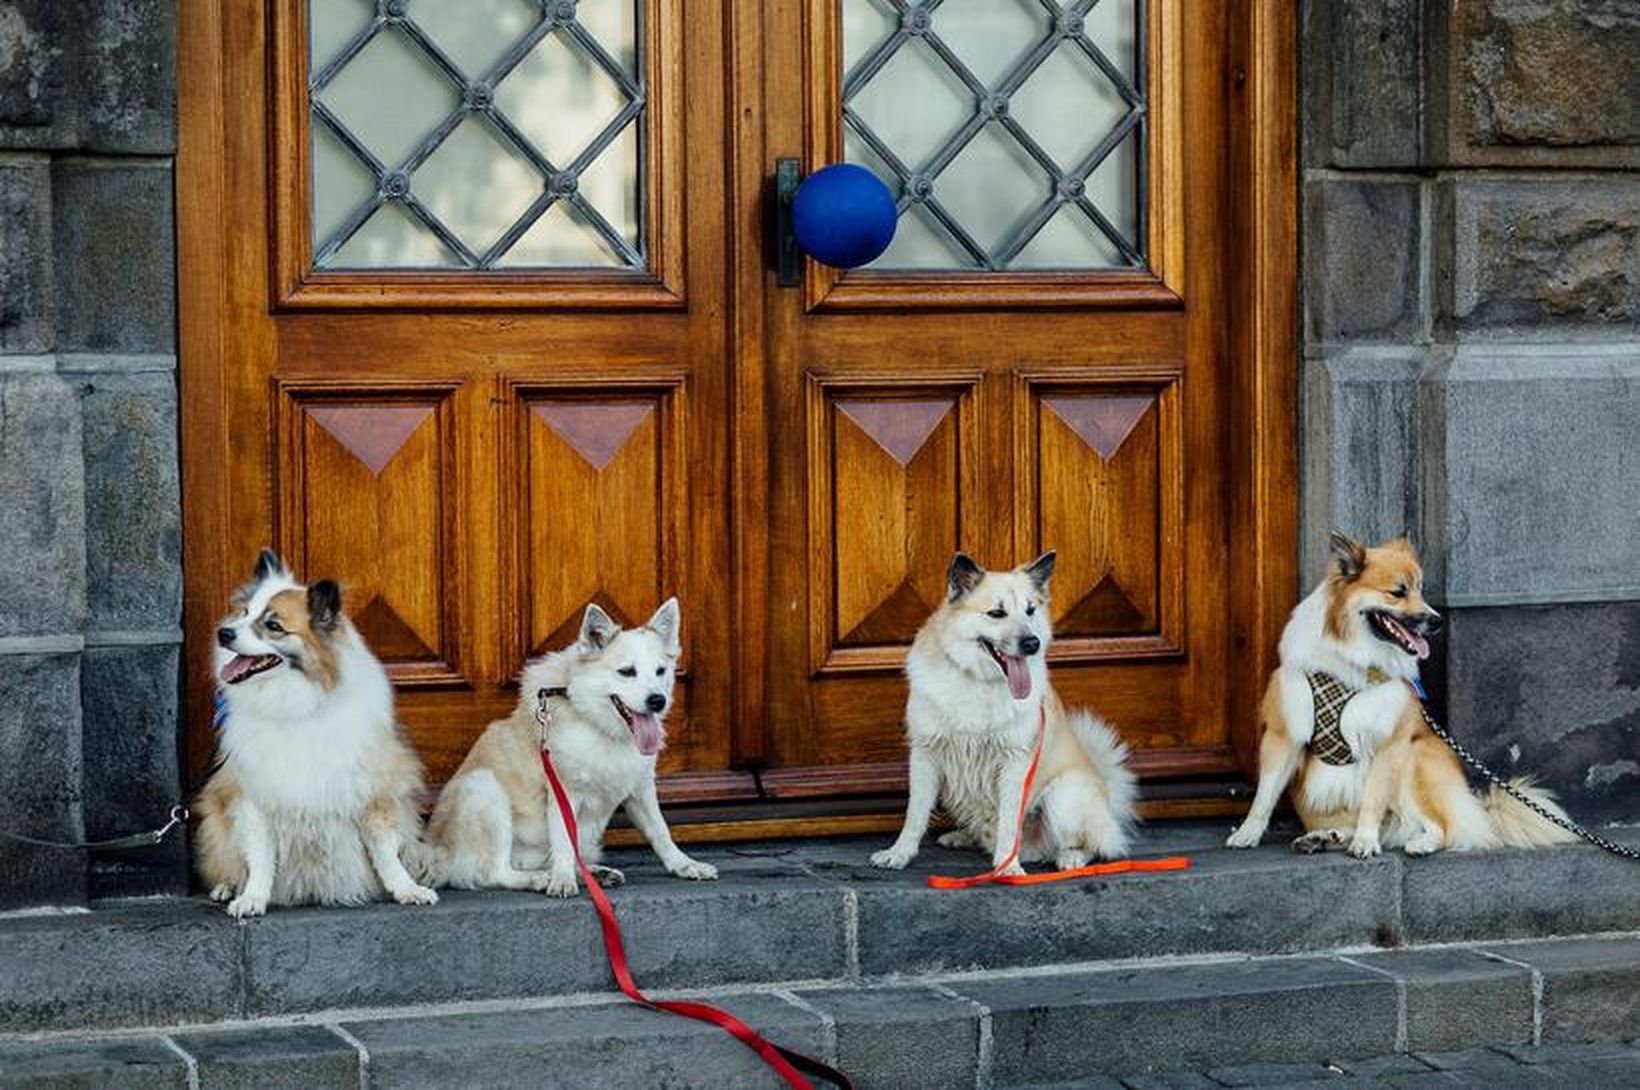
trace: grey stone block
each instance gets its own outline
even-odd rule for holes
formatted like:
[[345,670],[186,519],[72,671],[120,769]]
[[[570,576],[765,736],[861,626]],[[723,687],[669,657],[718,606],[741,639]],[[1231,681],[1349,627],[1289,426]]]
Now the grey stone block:
[[1640,1064],[1640,1050],[1620,1041],[1589,1044],[1562,1044],[1524,1045],[1502,1048],[1503,1052],[1522,1063],[1536,1065],[1595,1062],[1611,1060],[1623,1060]]
[[[180,648],[163,645],[89,648],[82,655],[81,676],[84,809],[87,837],[94,839],[117,837],[162,825],[171,807],[183,801],[178,758]],[[178,830],[164,843],[150,848],[93,855],[91,879],[93,896],[185,894],[189,885],[185,834]]]
[[[79,656],[63,655],[0,655],[0,829],[41,839],[75,842],[81,839],[81,749],[79,699]],[[40,903],[65,903],[82,901],[86,890],[83,853],[32,846],[0,838],[0,909]]]
[[1413,1053],[1416,1058],[1433,1068],[1443,1071],[1456,1071],[1482,1073],[1499,1073],[1513,1071],[1519,1067],[1519,1063],[1503,1051],[1479,1047],[1460,1050]]
[[1640,927],[1640,878],[1633,863],[1588,847],[1560,847],[1543,850],[1508,850],[1466,853],[1444,852],[1421,860],[1406,860],[1402,893],[1407,943],[1422,944],[1633,930]]
[[174,630],[180,623],[182,603],[181,538],[177,397],[175,378],[167,373],[103,373],[76,375],[82,397],[86,501],[89,628],[100,630]]
[[176,145],[176,0],[78,0],[83,10],[76,25],[78,57],[74,73],[73,92],[80,104],[80,146],[92,151],[161,154],[174,152]]
[[362,1085],[359,1052],[330,1029],[316,1026],[258,1026],[251,1028],[176,1035],[172,1039],[196,1061],[200,1090],[280,1090],[299,1086],[307,1090],[356,1090]]
[[147,901],[105,906],[84,915],[37,916],[8,920],[0,933],[0,1017],[0,1033],[163,1025],[217,1021],[242,1015],[242,928],[226,917],[220,907],[201,901]]
[[1640,475],[1632,462],[1633,436],[1640,433],[1640,352],[1631,347],[1570,346],[1511,347],[1470,344],[1426,372],[1420,418],[1429,443],[1426,464],[1426,558],[1437,603],[1466,606],[1557,601],[1623,600],[1640,596]]
[[1423,287],[1423,236],[1420,183],[1400,180],[1362,180],[1331,178],[1309,181],[1305,187],[1305,228],[1303,243],[1305,332],[1308,343],[1418,343],[1429,338]]
[[972,869],[972,858],[954,864],[942,862],[940,852],[927,852],[910,870],[890,876],[868,870],[857,882],[860,970],[866,974],[990,968],[1213,952],[1275,953],[1398,942],[1395,908],[1398,864],[1392,857],[1363,862],[1339,856],[1297,857],[1275,843],[1250,853],[1212,852],[1197,856],[1189,872],[1130,876],[1041,887],[1024,896],[1017,890],[930,891],[922,885],[926,872]]
[[53,121],[60,81],[59,17],[65,5],[51,0],[14,0],[0,11],[0,147],[29,147],[26,137],[40,138]]
[[1394,1054],[1364,1059],[1348,1059],[1331,1061],[1332,1066],[1339,1068],[1351,1076],[1375,1078],[1407,1074],[1422,1074],[1431,1070],[1430,1066],[1409,1054]]
[[[1446,708],[1451,727],[1491,769],[1504,776],[1530,775],[1554,791],[1571,814],[1590,826],[1609,820],[1640,822],[1640,602],[1450,610],[1446,652]],[[1632,897],[1640,897],[1640,879],[1633,877],[1634,866],[1614,859],[1605,880],[1622,882]],[[1640,925],[1640,915],[1631,915],[1626,926]]]
[[1313,585],[1326,572],[1328,531],[1338,529],[1362,540],[1378,541],[1408,533],[1422,540],[1422,439],[1418,425],[1419,379],[1426,360],[1419,350],[1368,349],[1342,352],[1303,361],[1303,484],[1301,554],[1305,586]]
[[954,990],[991,1010],[994,1074],[998,1083],[1049,1079],[1059,1073],[1084,1069],[1117,1073],[1209,1067],[1269,1060],[1321,1062],[1333,1055],[1378,1055],[1394,1050],[1397,1018],[1395,984],[1379,974],[1331,959],[1273,959],[1231,963],[1132,969],[1007,979],[980,979],[953,985]]
[[1533,1030],[1533,989],[1531,971],[1463,949],[1391,951],[1352,957],[1355,962],[1389,974],[1401,982],[1405,996],[1407,1048],[1415,1050],[1455,1050],[1473,1046],[1529,1043]]
[[85,502],[81,450],[80,403],[75,391],[54,374],[16,372],[0,375],[0,636],[78,634],[85,618]]
[[979,1054],[979,1020],[976,1006],[919,986],[859,989],[832,989],[798,992],[800,999],[835,1020],[838,1069],[855,1076],[860,1088],[881,1087],[896,1090],[939,1090],[976,1084]]
[[[623,1090],[634,1087],[710,1087],[723,1090],[771,1086],[777,1079],[752,1051],[716,1027],[623,1003],[395,1020],[350,1022],[344,1025],[370,1053],[370,1084],[373,1090],[463,1090],[480,1086],[497,1090],[555,1085],[598,1090]],[[821,1019],[769,995],[747,995],[712,1000],[780,1045],[817,1056],[825,1043]]]
[[1122,1080],[1122,1085],[1130,1090],[1215,1090],[1222,1085],[1201,1072],[1181,1071],[1162,1071],[1130,1076]]
[[1422,155],[1422,4],[1417,0],[1307,0],[1301,11],[1304,93],[1301,97],[1307,163],[1347,168],[1405,168],[1419,165]]
[[1640,1033],[1640,939],[1591,939],[1588,938],[1498,947],[1495,952],[1531,966],[1543,976],[1541,1039],[1544,1044],[1625,1041]]
[[[583,900],[559,901],[539,895],[449,891],[431,908],[276,910],[247,928],[247,964],[251,1013],[267,1014],[323,1008],[602,991],[612,986],[594,912]],[[841,977],[845,968],[843,896],[835,887],[803,880],[723,881],[699,886],[670,879],[639,883],[629,874],[629,886],[612,893],[634,976],[645,987],[656,988]]]
[[117,1040],[0,1042],[0,1088],[23,1090],[167,1090],[184,1090],[190,1086],[184,1059],[158,1039],[141,1037]]
[[169,165],[68,159],[53,164],[53,199],[56,227],[57,339],[59,350],[97,352],[169,352],[174,349],[176,314],[172,173]]
[[[52,344],[54,320],[51,229],[51,194],[49,166],[44,159],[0,158],[0,253],[5,257],[0,263],[0,353],[36,353],[46,351]],[[21,20],[23,15],[0,12],[0,58],[4,58],[7,25]]]
[[1320,1063],[1261,1062],[1257,1063],[1221,1066],[1208,1071],[1209,1076],[1221,1085],[1231,1087],[1261,1087],[1330,1080],[1344,1077],[1342,1073],[1333,1071]]
[[1433,112],[1446,115],[1436,134],[1441,154],[1452,165],[1631,166],[1640,163],[1640,91],[1633,80],[1634,57],[1640,53],[1640,15],[1632,4],[1607,0],[1486,0],[1472,3],[1436,6],[1450,17],[1433,24],[1439,30],[1431,50],[1444,104]]
[[1606,328],[1619,337],[1640,319],[1640,189],[1631,178],[1514,176],[1504,179],[1459,176],[1440,183],[1438,205],[1442,226],[1438,265],[1450,296],[1442,310],[1458,333],[1530,330],[1537,337],[1556,329]]

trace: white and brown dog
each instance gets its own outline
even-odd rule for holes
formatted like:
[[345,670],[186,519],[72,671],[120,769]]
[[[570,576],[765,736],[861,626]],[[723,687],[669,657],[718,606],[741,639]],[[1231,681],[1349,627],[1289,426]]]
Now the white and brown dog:
[[392,688],[385,672],[342,611],[340,587],[332,580],[300,585],[274,552],[262,551],[251,582],[234,594],[232,614],[220,623],[215,654],[217,686],[226,716],[219,744],[220,761],[194,806],[200,821],[195,843],[198,868],[211,893],[235,917],[261,915],[270,904],[355,904],[389,895],[403,905],[433,904],[437,894],[412,880],[404,863],[420,850],[416,796],[421,786],[421,767],[395,719]]
[[[1000,866],[1019,840],[1020,856],[1004,873],[1024,873],[1020,863],[1051,857],[1062,870],[1085,865],[1090,857],[1112,858],[1125,855],[1134,814],[1135,778],[1126,765],[1127,750],[1109,725],[1086,711],[1067,712],[1048,680],[1046,653],[1052,637],[1047,593],[1056,555],[1050,551],[1029,564],[1006,572],[988,572],[962,552],[948,566],[948,597],[917,633],[906,662],[910,688],[905,718],[909,748],[909,797],[903,829],[894,845],[871,856],[874,866],[903,869],[916,855],[937,801],[958,825],[939,839],[942,846],[981,849]],[[1021,793],[1039,731],[1046,731],[1023,832],[1019,827]]]
[[642,628],[623,629],[596,605],[587,606],[577,643],[528,665],[522,674],[520,699],[513,715],[490,724],[442,793],[428,828],[429,857],[424,876],[431,884],[467,888],[531,889],[571,897],[578,889],[574,852],[541,764],[544,744],[574,809],[581,855],[603,885],[619,884],[621,872],[598,865],[604,832],[617,807],[623,809],[672,875],[690,880],[716,879],[715,867],[690,858],[674,844],[659,805],[655,780],[656,759],[665,742],[664,717],[671,708],[679,646],[679,606],[669,598]]
[[[1293,846],[1310,851],[1343,844],[1354,857],[1373,856],[1386,847],[1404,849],[1408,855],[1503,846],[1527,847],[1565,842],[1573,838],[1496,787],[1480,797],[1470,790],[1457,755],[1424,724],[1412,686],[1441,618],[1422,597],[1422,571],[1412,544],[1403,537],[1370,549],[1340,533],[1333,533],[1328,575],[1294,610],[1279,643],[1280,664],[1268,684],[1262,704],[1258,786],[1249,814],[1226,842],[1234,849],[1258,845],[1280,796],[1291,780],[1291,796],[1306,832]],[[1514,785],[1556,814],[1561,812],[1549,795],[1518,779]]]

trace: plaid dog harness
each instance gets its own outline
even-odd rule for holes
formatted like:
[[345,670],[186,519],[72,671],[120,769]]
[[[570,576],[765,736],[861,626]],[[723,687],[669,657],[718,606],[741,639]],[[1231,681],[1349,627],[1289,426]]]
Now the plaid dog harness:
[[[1306,675],[1312,691],[1314,714],[1314,726],[1309,747],[1318,759],[1329,765],[1341,766],[1353,763],[1356,757],[1341,730],[1341,719],[1348,702],[1361,690],[1350,687],[1333,675],[1318,671]],[[1376,668],[1368,670],[1368,684],[1378,684],[1388,680],[1388,676]]]

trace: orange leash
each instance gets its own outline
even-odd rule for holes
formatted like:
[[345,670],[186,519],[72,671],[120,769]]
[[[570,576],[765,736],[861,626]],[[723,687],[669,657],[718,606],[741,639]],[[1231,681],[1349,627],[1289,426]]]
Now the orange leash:
[[1126,859],[1088,865],[1078,868],[1020,875],[1001,873],[1017,862],[1023,836],[1025,818],[1046,735],[1046,701],[1039,706],[1039,727],[1032,757],[1024,778],[1017,818],[1015,841],[1005,859],[986,873],[966,877],[928,876],[926,881],[929,888],[946,890],[967,888],[990,883],[1013,886],[1035,885],[1087,877],[1105,876],[1134,872],[1176,871],[1188,869],[1191,864],[1188,856],[1173,856],[1138,860]]

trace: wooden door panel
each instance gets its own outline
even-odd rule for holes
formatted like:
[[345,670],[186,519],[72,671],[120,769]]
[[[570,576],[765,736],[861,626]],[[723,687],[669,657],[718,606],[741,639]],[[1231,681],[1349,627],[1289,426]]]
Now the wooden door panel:
[[277,537],[282,554],[307,579],[331,576],[343,581],[345,608],[395,681],[411,683],[464,683],[456,604],[461,598],[456,565],[457,474],[454,410],[449,387],[414,391],[326,386],[316,389],[284,384],[277,395],[283,451],[273,484],[282,501]]
[[944,597],[944,563],[964,539],[962,517],[978,508],[976,462],[980,454],[975,385],[944,382],[861,385],[862,375],[834,381],[812,375],[807,386],[811,595],[809,613],[811,666],[821,674],[899,669],[907,646],[927,615]]

